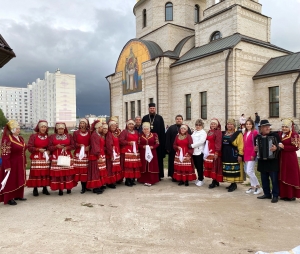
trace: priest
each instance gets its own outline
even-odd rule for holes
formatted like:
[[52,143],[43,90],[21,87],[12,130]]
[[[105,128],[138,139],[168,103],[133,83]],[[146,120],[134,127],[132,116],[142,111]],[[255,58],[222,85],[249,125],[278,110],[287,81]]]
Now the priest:
[[166,139],[165,134],[165,126],[163,117],[157,114],[156,113],[156,104],[154,103],[150,103],[149,106],[149,114],[145,115],[142,120],[142,123],[147,122],[151,123],[150,124],[150,129],[151,133],[155,133],[158,135],[159,143],[160,145],[156,148],[158,161],[159,169],[159,175],[160,179],[164,177],[164,165],[163,160],[165,156],[165,143]]

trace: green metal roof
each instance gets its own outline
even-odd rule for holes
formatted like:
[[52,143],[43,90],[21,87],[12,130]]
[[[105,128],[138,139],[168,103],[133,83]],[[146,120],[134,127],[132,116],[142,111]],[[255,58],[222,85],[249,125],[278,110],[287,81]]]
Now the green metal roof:
[[281,75],[296,72],[300,72],[300,52],[296,53],[284,56],[273,58],[268,61],[256,74],[253,78],[254,79],[264,78],[268,77]]
[[211,42],[207,44],[200,47],[196,47],[192,49],[185,54],[177,61],[170,66],[172,67],[202,58],[221,52],[227,49],[234,48],[239,42],[243,41],[264,47],[265,47],[276,50],[286,53],[291,54],[292,52],[286,50],[269,43],[236,33],[230,36],[217,40]]
[[175,51],[168,51],[164,52],[163,56],[169,57],[175,59],[179,59],[179,56],[183,47],[187,41],[191,38],[195,36],[196,35],[193,35],[189,36],[181,40],[177,45],[174,50]]

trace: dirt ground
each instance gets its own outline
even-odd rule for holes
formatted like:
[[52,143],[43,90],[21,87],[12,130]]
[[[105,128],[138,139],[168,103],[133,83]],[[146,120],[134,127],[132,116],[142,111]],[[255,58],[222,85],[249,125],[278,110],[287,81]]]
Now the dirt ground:
[[155,186],[149,187],[138,184],[131,188],[124,185],[118,185],[116,190],[108,189],[101,195],[90,193],[80,194],[80,187],[74,188],[71,195],[58,196],[58,192],[51,192],[50,196],[41,195],[37,197],[32,196],[32,189],[25,189],[25,196],[28,200],[24,202],[18,201],[18,206],[12,206],[0,204],[0,223],[1,227],[0,244],[0,253],[105,253],[155,253],[159,254],[188,253],[221,253],[254,253],[259,250],[269,252],[292,249],[300,244],[300,200],[293,202],[280,201],[274,205],[268,200],[258,200],[254,194],[245,194],[246,186],[240,185],[234,193],[228,193],[225,188],[229,184],[225,183],[212,190],[208,189],[209,179],[205,180],[205,186],[198,187],[191,183],[189,187],[181,186],[171,182],[167,177]]

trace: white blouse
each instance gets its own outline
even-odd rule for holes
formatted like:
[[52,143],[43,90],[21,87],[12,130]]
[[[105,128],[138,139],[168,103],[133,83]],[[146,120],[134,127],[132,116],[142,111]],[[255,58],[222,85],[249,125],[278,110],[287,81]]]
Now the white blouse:
[[203,129],[199,131],[195,130],[191,136],[193,140],[193,144],[191,145],[194,150],[193,155],[201,155],[203,152],[207,135],[207,133]]

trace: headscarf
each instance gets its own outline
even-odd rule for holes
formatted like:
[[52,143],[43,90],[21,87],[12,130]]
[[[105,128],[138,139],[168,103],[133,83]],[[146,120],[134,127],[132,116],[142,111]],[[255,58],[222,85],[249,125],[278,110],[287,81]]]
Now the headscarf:
[[221,126],[219,120],[216,118],[212,118],[211,121],[211,123],[216,123],[217,125],[216,129],[219,130],[221,130]]
[[[82,122],[86,123],[86,129],[89,130],[90,129],[90,125],[88,120],[86,118],[82,118],[79,120],[79,124],[80,126],[80,122]],[[79,126],[77,127],[79,128]]]
[[47,127],[46,132],[47,135],[48,133],[48,122],[45,120],[39,120],[39,121],[34,129],[35,132],[38,133],[39,133],[39,129],[43,126],[46,126]]
[[286,118],[281,120],[282,124],[281,126],[285,126],[289,128],[290,130],[294,132],[295,131],[294,128],[294,123],[292,119],[290,118]]
[[13,134],[13,130],[20,127],[18,122],[15,120],[11,120],[5,125],[2,137],[2,141],[4,137],[8,137],[12,132]]
[[144,122],[142,125],[143,130],[145,128],[149,128],[150,130],[150,123],[148,122]]
[[101,125],[102,127],[102,122],[101,121],[97,119],[97,120],[94,121],[91,126],[91,131],[93,132],[99,128]]
[[64,134],[68,134],[68,129],[66,128],[66,124],[63,122],[57,122],[55,125],[55,129],[54,130],[56,134],[58,134],[58,130],[59,128],[63,128],[64,130]]

